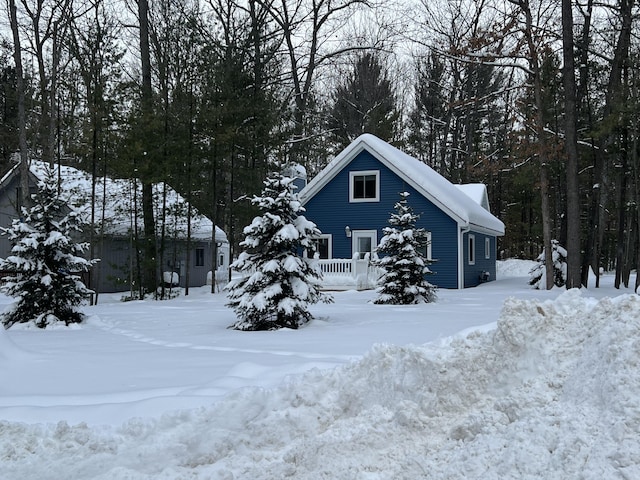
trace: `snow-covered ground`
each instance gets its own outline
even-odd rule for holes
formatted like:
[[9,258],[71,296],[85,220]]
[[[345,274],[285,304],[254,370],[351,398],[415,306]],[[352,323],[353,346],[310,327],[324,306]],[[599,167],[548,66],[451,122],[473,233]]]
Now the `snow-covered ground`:
[[224,296],[196,289],[187,297],[165,302],[118,302],[118,296],[102,296],[100,305],[85,308],[89,321],[73,328],[0,330],[0,479],[219,480],[294,479],[298,480],[483,479],[640,479],[640,296],[612,288],[613,278],[605,276],[602,289],[536,291],[527,286],[528,262],[501,262],[497,281],[464,291],[439,291],[438,303],[416,306],[372,305],[373,292],[335,292],[335,304],[312,306],[316,320],[298,331],[242,332],[226,329],[234,321],[233,312],[224,307]]

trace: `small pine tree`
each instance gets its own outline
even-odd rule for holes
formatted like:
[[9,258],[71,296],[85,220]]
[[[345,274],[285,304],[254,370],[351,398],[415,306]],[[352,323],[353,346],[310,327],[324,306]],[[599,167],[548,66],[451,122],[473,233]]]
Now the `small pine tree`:
[[15,219],[10,227],[2,230],[2,234],[7,235],[13,245],[10,256],[0,261],[0,270],[13,272],[10,276],[4,278],[3,292],[19,300],[0,316],[6,329],[17,323],[34,322],[36,326],[43,328],[52,323],[63,320],[66,324],[82,322],[83,314],[75,309],[84,301],[91,292],[82,282],[77,273],[88,271],[96,261],[84,259],[81,255],[87,250],[88,244],[74,242],[71,237],[73,233],[80,231],[79,212],[69,207],[58,195],[56,179],[50,171],[38,185],[38,192],[32,196],[32,207],[22,209],[23,219]]
[[[566,283],[567,261],[567,252],[565,248],[561,247],[557,240],[551,240],[554,278],[554,285],[558,287],[564,287]],[[536,289],[539,289],[546,284],[545,275],[545,252],[543,248],[542,253],[538,256],[536,260],[539,263],[531,269],[529,273],[530,277],[529,285]]]
[[241,244],[245,249],[230,268],[245,274],[242,278],[232,281],[227,287],[229,300],[227,305],[235,311],[239,319],[231,328],[241,330],[272,330],[282,328],[297,328],[312,319],[307,305],[320,301],[331,302],[333,298],[320,292],[321,272],[317,265],[301,257],[300,252],[305,248],[309,253],[314,251],[313,237],[321,234],[315,224],[309,221],[301,214],[304,210],[299,201],[292,179],[273,171],[264,182],[262,196],[253,198],[252,203],[258,207],[262,214],[253,219],[252,223],[244,229],[245,239]]
[[420,215],[414,214],[407,201],[409,193],[403,192],[400,200],[395,206],[396,212],[392,214],[389,220],[390,227],[386,227],[383,231],[384,235],[377,248],[377,253],[386,254],[374,262],[386,271],[379,280],[378,297],[373,303],[380,304],[407,304],[428,303],[436,300],[436,287],[426,280],[424,276],[432,273],[428,266],[431,263],[422,252],[427,247],[428,237],[426,230],[415,227]]

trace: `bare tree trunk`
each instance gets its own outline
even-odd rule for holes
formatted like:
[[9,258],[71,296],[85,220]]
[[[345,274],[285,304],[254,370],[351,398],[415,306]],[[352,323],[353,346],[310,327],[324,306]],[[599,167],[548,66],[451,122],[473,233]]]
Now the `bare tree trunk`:
[[[192,205],[193,197],[192,172],[193,154],[194,132],[193,121],[191,120],[194,116],[193,82],[190,78],[189,113],[189,136],[187,162],[187,220],[186,256],[185,263],[185,296],[189,296],[191,258],[192,230]],[[215,232],[215,224],[214,226],[214,234]]]
[[626,208],[627,204],[627,190],[628,166],[626,148],[623,148],[620,156],[622,161],[619,167],[620,172],[618,186],[618,197],[617,201],[618,205],[618,226],[616,245],[616,267],[614,285],[616,289],[619,289],[622,283],[629,283],[624,281],[624,271],[626,268],[625,244],[626,234],[628,233],[627,216]]
[[636,276],[634,289],[636,293],[640,293],[640,202],[640,185],[639,187],[640,179],[639,180],[640,171],[637,150],[638,147],[637,142],[637,131],[634,137],[634,149],[633,158],[635,177],[635,192],[636,224],[636,228],[635,232],[636,238],[636,247],[635,251],[636,259]]
[[[164,300],[167,297],[165,292],[166,288],[164,276],[164,271],[166,267],[165,262],[166,239],[167,209],[167,187],[166,182],[163,182],[162,187],[162,206],[160,234],[159,247],[160,283],[160,299]],[[172,283],[173,266],[172,265],[170,283]]]
[[566,244],[567,256],[567,274],[566,285],[567,289],[581,287],[581,243],[579,185],[578,168],[576,87],[573,30],[572,0],[562,0],[563,60],[564,58],[563,76],[565,99],[565,146],[567,157],[566,171],[567,183],[567,210],[566,214],[567,226],[567,240]]
[[543,115],[544,107],[542,91],[542,82],[540,76],[540,63],[534,39],[534,31],[532,15],[528,0],[520,0],[519,5],[525,15],[526,20],[525,35],[528,47],[528,59],[534,90],[535,114],[534,119],[538,154],[540,167],[540,183],[541,209],[545,263],[546,289],[551,289],[554,284],[554,274],[551,239],[551,229],[552,221],[550,213],[550,200],[547,158],[547,143]]
[[[602,227],[600,216],[600,178],[598,174],[602,169],[598,167],[598,158],[595,145],[592,141],[591,154],[593,158],[593,167],[590,181],[591,185],[588,194],[591,199],[587,216],[592,222],[586,233],[585,249],[582,261],[581,282],[587,288],[590,270],[593,269],[596,275],[596,288],[599,287],[599,233]],[[579,82],[576,94],[576,103],[579,111],[583,108],[588,118],[588,125],[594,123],[590,120],[592,115],[590,106],[587,98],[588,92],[588,64],[592,22],[593,0],[587,0],[582,33],[578,47],[580,53]]]
[[216,258],[217,254],[216,231],[218,200],[217,177],[218,173],[217,168],[217,152],[213,151],[213,158],[211,174],[211,184],[214,190],[212,196],[211,215],[211,219],[213,226],[211,241],[211,253],[213,258],[211,262],[211,293],[215,293],[216,275]]
[[[626,228],[626,216],[623,208],[619,206],[618,215],[617,235],[616,244],[616,254],[615,258],[616,262],[614,286],[618,290],[623,282],[623,271],[625,267],[625,246],[624,244]],[[622,175],[621,182],[621,188],[626,188],[626,177]],[[624,192],[619,192],[619,200],[622,200],[624,196]]]
[[[604,121],[612,122],[612,127],[605,137],[604,144],[602,150],[606,154],[611,155],[612,148],[615,144],[615,137],[619,135],[619,116],[624,107],[625,97],[625,85],[623,85],[623,74],[629,55],[631,35],[633,0],[620,0],[620,7],[621,27],[614,54],[611,64],[611,70],[605,98]],[[619,289],[622,267],[624,242],[623,237],[625,233],[624,225],[625,219],[625,205],[624,198],[625,192],[621,191],[618,198],[619,215],[618,236],[616,255],[616,277],[615,286]],[[622,189],[626,186],[626,153],[622,151],[624,166],[620,170],[620,178],[619,183]]]
[[[631,155],[633,182],[633,194],[635,209],[635,254],[636,266],[635,264],[636,275],[634,291],[640,294],[640,203],[640,164],[638,152],[639,145],[638,142],[639,129],[638,120],[632,123],[632,130]],[[638,105],[640,98],[638,90],[638,79],[635,75],[632,81],[632,98],[635,105]]]
[[153,188],[151,183],[147,182],[142,182],[142,205],[144,229],[144,247],[145,255],[143,260],[144,266],[144,272],[143,277],[145,293],[153,293],[154,299],[157,294],[158,279],[157,266],[157,248],[156,241],[155,222],[153,208]]
[[19,33],[17,17],[17,10],[15,0],[9,0],[9,5],[10,21],[14,45],[14,50],[13,54],[16,70],[16,79],[18,111],[18,125],[20,156],[20,201],[22,206],[26,206],[30,203],[29,188],[29,162],[26,135],[25,96],[24,76],[23,72],[21,43]]
[[[144,289],[155,294],[157,289],[157,253],[155,225],[153,206],[153,193],[152,182],[148,179],[150,159],[145,155],[141,178],[142,186],[142,206],[144,229]],[[140,29],[140,44],[142,79],[141,98],[143,119],[150,120],[152,113],[151,65],[149,39],[148,4],[147,0],[138,0],[138,9]]]
[[137,293],[140,300],[144,297],[143,272],[143,268],[140,252],[140,241],[138,219],[138,179],[132,179],[133,196],[132,219],[133,228],[132,235],[132,243],[131,247],[135,253],[135,256],[132,252],[131,258],[134,263],[133,268],[131,268],[131,292],[133,298],[133,286],[137,286]]

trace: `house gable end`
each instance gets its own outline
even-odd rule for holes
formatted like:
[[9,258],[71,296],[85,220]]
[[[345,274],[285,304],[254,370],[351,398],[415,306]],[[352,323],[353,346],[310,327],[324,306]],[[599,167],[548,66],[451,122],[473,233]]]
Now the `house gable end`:
[[461,227],[470,227],[489,234],[498,235],[504,235],[504,225],[485,208],[479,204],[425,164],[410,156],[372,135],[364,134],[359,137],[328,164],[307,186],[300,194],[300,198],[303,205],[316,195],[337,175],[345,168],[353,169],[351,164],[363,151],[367,152],[392,171],[420,194],[436,205]]
[[[388,221],[401,192],[406,191],[410,194],[408,201],[414,212],[420,216],[417,226],[430,231],[432,235],[432,257],[438,261],[431,268],[436,273],[428,280],[442,288],[458,288],[458,257],[457,242],[451,239],[457,238],[458,224],[448,215],[366,149],[362,149],[330,179],[325,184],[316,194],[307,198],[305,216],[314,222],[323,233],[330,236],[332,258],[351,258],[353,254],[353,239],[356,234],[363,234],[375,230],[378,243],[382,237],[384,227],[388,226]],[[350,172],[375,171],[379,172],[379,200],[370,202],[350,202],[349,190]],[[345,228],[349,226],[349,235]]]

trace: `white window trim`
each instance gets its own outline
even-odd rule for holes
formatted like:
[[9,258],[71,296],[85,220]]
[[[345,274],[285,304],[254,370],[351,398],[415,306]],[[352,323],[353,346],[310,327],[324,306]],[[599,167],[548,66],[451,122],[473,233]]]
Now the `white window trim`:
[[486,237],[485,240],[485,259],[490,259],[491,257],[491,239],[488,237]]
[[[380,198],[380,170],[367,170],[363,171],[349,171],[349,203],[375,202],[379,202]],[[354,178],[358,176],[369,176],[371,175],[375,175],[376,181],[376,194],[374,198],[354,198]]]
[[372,250],[371,254],[373,254],[378,244],[377,237],[377,230],[352,230],[352,259],[356,252],[360,253],[362,252],[358,252],[357,238],[362,237],[370,237],[372,240]]
[[468,238],[468,264],[471,265],[475,265],[475,235],[469,233]]
[[[332,234],[319,234],[321,235],[314,236],[313,239],[324,239],[324,238],[328,239],[328,259],[332,259],[333,258],[332,253]],[[304,251],[304,257],[308,257],[308,252],[306,248]]]
[[426,234],[427,238],[426,255],[426,259],[429,260],[433,260],[432,255],[432,232],[427,230]]

